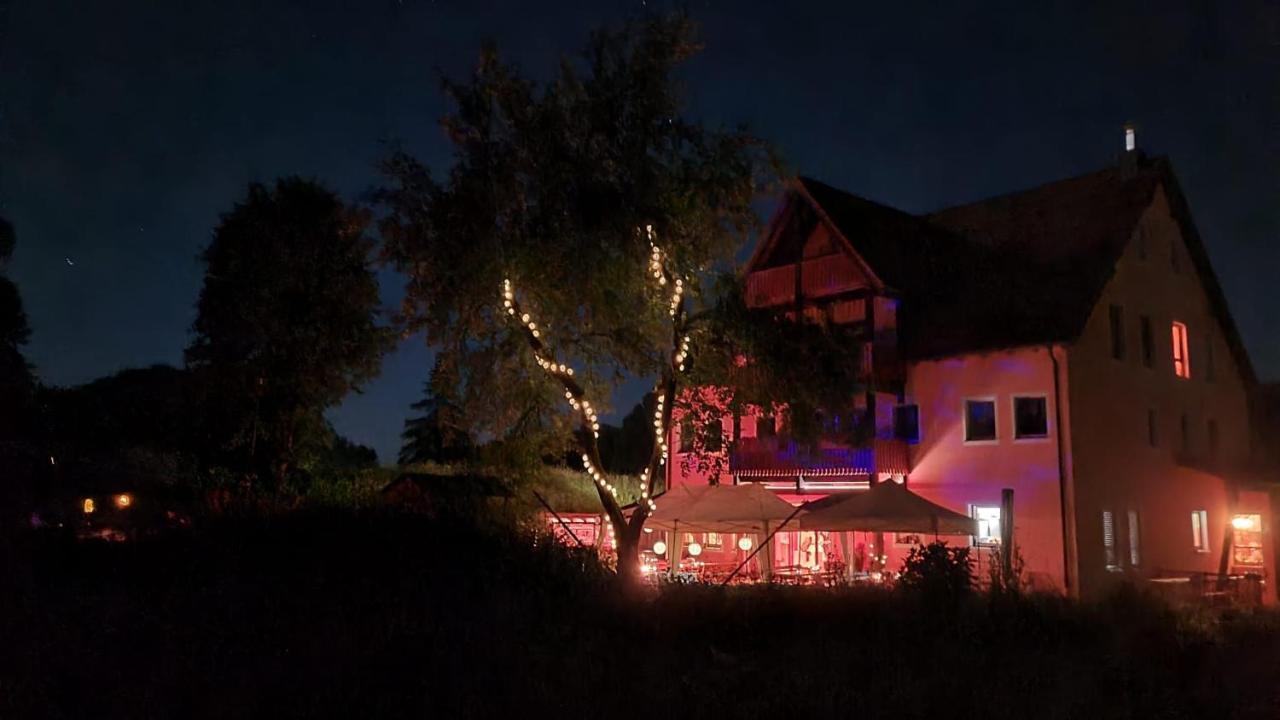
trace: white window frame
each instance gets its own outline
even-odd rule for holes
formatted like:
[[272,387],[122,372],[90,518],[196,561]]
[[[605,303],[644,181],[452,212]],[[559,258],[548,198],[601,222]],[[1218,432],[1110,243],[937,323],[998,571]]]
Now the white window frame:
[[[975,503],[970,505],[970,516],[978,521],[978,528],[981,529],[984,522],[990,523],[990,518],[984,519],[979,513],[993,510],[997,524],[994,536],[989,533],[984,537],[980,532],[971,538],[971,546],[990,548],[999,548],[1001,544],[1003,519],[1000,505],[980,505]],[[990,539],[982,539],[985,537]]]
[[[1052,418],[1047,393],[1015,393],[1011,395],[1009,404],[1012,421],[1013,441],[1019,443],[1026,443],[1047,442],[1051,439],[1053,432]],[[1044,401],[1046,422],[1044,435],[1037,435],[1022,437],[1018,436],[1016,407],[1018,399],[1040,399]]]
[[1140,567],[1142,558],[1141,537],[1141,519],[1139,511],[1135,509],[1128,509],[1126,519],[1126,526],[1128,545],[1129,564],[1133,567]]
[[[1104,560],[1105,569],[1109,572],[1119,572],[1123,570],[1118,547],[1118,530],[1115,520],[1115,514],[1109,509],[1103,509],[1102,514]],[[1110,534],[1108,539],[1107,527],[1110,524]]]
[[1191,511],[1192,522],[1193,544],[1193,549],[1198,553],[1207,553],[1211,552],[1209,541],[1208,515],[1206,510],[1200,509]]
[[[963,444],[976,446],[985,445],[995,445],[1000,443],[999,422],[999,405],[997,396],[972,396],[961,398]],[[995,437],[991,439],[975,440],[969,440],[967,405],[971,402],[986,402],[991,404],[994,416]]]

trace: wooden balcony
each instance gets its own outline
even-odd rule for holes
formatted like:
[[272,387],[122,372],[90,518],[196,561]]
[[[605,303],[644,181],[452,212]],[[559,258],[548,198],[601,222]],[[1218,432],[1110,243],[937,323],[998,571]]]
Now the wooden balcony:
[[746,302],[749,307],[760,308],[786,304],[795,302],[795,269],[793,264],[759,271],[748,274],[746,281]]
[[[842,254],[806,260],[800,266],[802,300],[820,298],[858,289],[867,285],[860,269],[852,259]],[[767,307],[796,303],[796,266],[792,264],[749,273],[746,279],[746,298],[750,307]]]
[[844,480],[860,476],[869,477],[872,472],[906,474],[909,469],[907,447],[903,441],[894,439],[876,439],[855,448],[834,443],[821,442],[814,448],[805,447],[786,437],[768,438],[743,438],[730,453],[730,472],[745,478],[789,478],[803,476],[807,482],[820,482],[825,479]]

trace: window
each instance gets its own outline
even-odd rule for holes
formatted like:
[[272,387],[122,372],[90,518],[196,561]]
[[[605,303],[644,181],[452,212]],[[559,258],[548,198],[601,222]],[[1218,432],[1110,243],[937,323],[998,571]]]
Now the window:
[[1218,454],[1219,436],[1217,424],[1215,420],[1208,420],[1207,425],[1208,458],[1212,460],[1217,459]]
[[997,440],[996,417],[996,405],[994,400],[965,400],[965,442],[988,442]]
[[717,452],[721,450],[723,446],[723,428],[722,423],[719,419],[715,419],[708,422],[705,429],[705,450],[709,452]]
[[1156,410],[1152,409],[1147,409],[1147,432],[1149,445],[1154,448],[1158,446],[1158,422]]
[[1261,516],[1257,514],[1236,514],[1232,520],[1233,539],[1232,548],[1232,557],[1234,564],[1239,565],[1261,566],[1264,564],[1261,520]]
[[1210,551],[1209,544],[1209,532],[1207,518],[1207,512],[1204,510],[1196,510],[1191,513],[1191,519],[1193,538],[1193,547],[1196,552],[1207,553]]
[[757,438],[771,438],[776,436],[776,423],[775,418],[771,415],[762,415],[757,418],[756,423],[756,434]]
[[1048,434],[1047,400],[1042,396],[1016,396],[1013,398],[1015,421],[1015,439],[1046,438]]
[[978,532],[974,539],[975,544],[981,546],[999,546],[1001,542],[1001,535],[1000,508],[996,506],[972,506],[972,516],[977,520]]
[[842,418],[839,413],[820,411],[816,412],[816,422],[823,435],[828,436],[833,436],[841,434],[843,425]]
[[694,430],[692,422],[689,417],[685,417],[679,423],[679,452],[684,453],[692,452],[694,448]]
[[1145,223],[1139,223],[1136,236],[1136,245],[1138,258],[1145,261],[1148,255],[1147,236]]
[[1102,515],[1104,559],[1107,571],[1117,571],[1121,570],[1118,560],[1116,549],[1115,527],[1113,513],[1109,510],[1103,510]]
[[705,546],[708,549],[721,549],[723,541],[721,533],[707,532]]
[[1182,378],[1190,378],[1187,330],[1185,323],[1174,321],[1171,327],[1173,362],[1176,376]]
[[920,438],[919,425],[919,409],[916,403],[894,406],[894,413],[893,417],[895,437],[911,444],[917,444]]
[[1129,557],[1130,565],[1136,567],[1141,564],[1141,535],[1138,511],[1134,510],[1128,510],[1128,525]]
[[1180,418],[1180,446],[1181,452],[1185,455],[1190,452],[1190,440],[1188,416],[1184,413]]
[[1125,350],[1123,320],[1123,307],[1116,305],[1109,306],[1109,312],[1111,347],[1111,354],[1114,360],[1123,360],[1125,355]]
[[893,534],[895,547],[910,547],[926,544],[921,533],[905,532],[896,532]]
[[1140,316],[1140,328],[1141,356],[1144,367],[1152,368],[1154,355],[1152,324],[1149,316]]

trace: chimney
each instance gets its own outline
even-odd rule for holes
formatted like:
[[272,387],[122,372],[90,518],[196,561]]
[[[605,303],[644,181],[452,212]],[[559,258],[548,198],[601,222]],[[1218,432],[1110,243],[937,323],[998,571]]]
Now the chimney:
[[1136,141],[1136,127],[1132,122],[1124,124],[1124,152],[1120,154],[1119,166],[1123,177],[1130,177],[1134,174],[1145,159],[1144,153],[1138,149]]

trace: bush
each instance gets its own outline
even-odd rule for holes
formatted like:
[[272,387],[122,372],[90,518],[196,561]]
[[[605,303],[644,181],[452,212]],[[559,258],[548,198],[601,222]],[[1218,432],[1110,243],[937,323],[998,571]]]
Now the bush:
[[[289,514],[231,517],[203,524],[190,535],[137,545],[8,544],[0,537],[0,717],[581,717],[773,717],[1015,718],[1273,717],[1280,704],[1280,614],[1270,610],[1192,616],[1132,590],[1094,604],[1035,594],[992,596],[971,593],[932,620],[918,594],[866,589],[672,586],[636,597],[623,596],[593,552],[552,543],[546,535],[499,527],[481,528],[401,514],[314,507]],[[921,548],[906,578],[906,587],[964,587],[965,548]]]
[[897,584],[904,590],[918,592],[930,598],[945,599],[957,599],[969,594],[973,586],[973,565],[969,547],[950,547],[944,542],[936,541],[927,545],[913,547],[905,561]]
[[1028,589],[1025,574],[1025,560],[1019,547],[1015,544],[1011,548],[1011,556],[1007,568],[999,554],[994,555],[988,566],[988,590],[992,595],[1002,596],[1007,595],[1018,596]]

